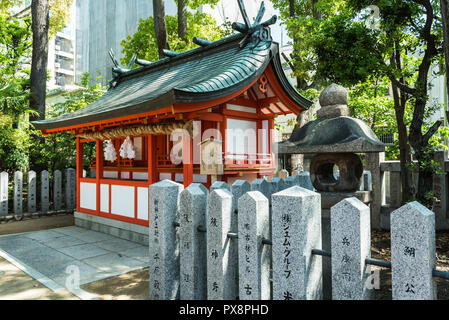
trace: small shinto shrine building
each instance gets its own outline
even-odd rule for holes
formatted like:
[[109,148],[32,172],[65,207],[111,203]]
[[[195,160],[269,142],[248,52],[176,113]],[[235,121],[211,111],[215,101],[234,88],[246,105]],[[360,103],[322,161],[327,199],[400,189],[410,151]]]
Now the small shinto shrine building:
[[[276,116],[293,113],[297,115],[313,103],[300,95],[285,75],[280,58],[279,45],[272,41],[269,25],[276,21],[276,16],[261,24],[261,14],[251,26],[245,14],[246,25],[235,23],[234,28],[238,33],[215,42],[195,38],[199,47],[183,53],[165,51],[167,57],[154,63],[133,58],[128,69],[121,68],[111,53],[114,64],[114,77],[107,92],[95,102],[78,111],[55,118],[34,122],[35,127],[45,134],[71,132],[76,136],[77,156],[77,214],[109,219],[142,226],[149,226],[149,186],[161,180],[169,179],[188,186],[192,183],[202,183],[208,188],[215,179],[231,183],[237,179],[252,181],[257,178],[274,175],[276,171],[272,143],[274,139],[274,120]],[[209,141],[220,140],[222,165],[215,174],[205,174],[200,162],[201,148]],[[83,145],[92,142],[96,144],[96,157],[90,160],[90,172],[83,176]],[[128,136],[132,143],[135,153],[131,159],[121,157],[119,148]],[[110,143],[116,151],[116,161],[105,160],[105,148]],[[181,140],[172,138],[177,129],[184,129]],[[181,154],[182,161],[173,161],[173,149],[175,154]],[[135,63],[140,67],[131,69]]]

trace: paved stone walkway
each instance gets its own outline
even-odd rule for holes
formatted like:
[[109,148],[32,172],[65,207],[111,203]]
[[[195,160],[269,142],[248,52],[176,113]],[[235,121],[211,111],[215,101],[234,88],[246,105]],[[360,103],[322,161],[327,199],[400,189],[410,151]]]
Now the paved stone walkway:
[[83,299],[90,299],[95,298],[75,286],[75,290],[72,288],[73,280],[77,277],[79,269],[79,286],[96,281],[108,278],[149,266],[149,254],[148,247],[101,233],[73,226],[63,228],[0,236],[0,256],[12,263],[46,286],[54,291],[66,288],[75,295]]

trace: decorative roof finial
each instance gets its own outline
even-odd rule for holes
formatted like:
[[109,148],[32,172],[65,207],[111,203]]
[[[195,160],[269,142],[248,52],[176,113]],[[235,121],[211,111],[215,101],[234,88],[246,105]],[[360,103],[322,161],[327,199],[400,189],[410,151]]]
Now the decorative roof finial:
[[238,0],[239,7],[243,17],[245,24],[235,22],[232,24],[232,28],[237,31],[241,33],[246,34],[245,38],[240,42],[240,48],[244,47],[251,42],[256,44],[261,41],[271,41],[271,31],[269,26],[275,24],[277,20],[277,16],[275,15],[265,22],[261,23],[261,21],[265,13],[265,6],[263,0],[262,2],[257,16],[254,23],[255,24],[251,24],[244,5],[243,0]]
[[123,68],[118,61],[115,56],[115,54],[112,48],[109,51],[109,55],[115,67],[112,68],[113,79],[109,82],[111,87],[115,87],[116,86],[118,82],[116,80],[119,76],[120,74],[125,73],[131,70],[131,69],[136,62],[136,55],[134,54],[131,59],[127,67],[128,68]]

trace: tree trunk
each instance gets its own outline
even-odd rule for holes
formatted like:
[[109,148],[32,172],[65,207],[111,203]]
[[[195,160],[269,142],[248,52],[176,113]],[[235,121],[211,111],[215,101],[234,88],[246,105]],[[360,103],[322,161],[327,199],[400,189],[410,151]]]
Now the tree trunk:
[[31,67],[30,84],[31,91],[30,100],[30,108],[31,108],[39,112],[39,115],[31,117],[31,120],[38,120],[45,119],[45,110],[47,73],[48,51],[49,19],[49,0],[32,0],[31,8],[32,14],[32,22],[33,42]]
[[[406,103],[405,95],[399,89],[392,81],[391,85],[392,87],[395,115],[398,128],[398,135],[400,155],[399,157],[401,170],[402,204],[412,200],[413,196],[411,186],[411,173],[407,165],[411,160],[410,147],[408,143],[408,139],[407,128],[404,120]],[[394,66],[398,69],[402,69],[399,50],[396,43],[394,53],[390,60],[390,65]],[[400,83],[404,83],[403,78]]]
[[187,0],[178,0],[178,37],[185,41],[186,41],[187,29]]
[[165,57],[164,52],[163,54],[163,49],[169,49],[168,38],[165,17],[165,11],[164,0],[153,0],[153,11],[155,31],[158,48],[159,58],[161,59]]
[[413,196],[411,188],[411,173],[407,165],[411,160],[410,148],[408,142],[407,128],[404,122],[405,105],[401,105],[397,87],[392,84],[395,112],[396,119],[398,127],[398,135],[400,155],[399,160],[400,160],[401,174],[402,200],[402,204],[412,200]]
[[442,16],[443,32],[443,36],[444,40],[443,45],[445,56],[445,62],[446,80],[446,84],[447,92],[446,93],[449,97],[449,0],[440,0],[440,8]]

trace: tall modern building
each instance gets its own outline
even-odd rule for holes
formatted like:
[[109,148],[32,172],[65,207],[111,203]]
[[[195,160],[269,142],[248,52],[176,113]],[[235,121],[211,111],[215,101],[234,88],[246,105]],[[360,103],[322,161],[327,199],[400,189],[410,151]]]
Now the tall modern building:
[[[122,56],[120,42],[137,31],[140,19],[146,19],[153,14],[152,0],[75,0],[76,14],[76,81],[78,82],[83,72],[89,72],[94,78],[99,74],[103,75],[101,82],[105,85],[112,76],[112,64],[107,52],[112,48],[119,60]],[[233,0],[220,0],[216,6],[212,7],[208,5],[201,6],[199,10],[210,15],[216,19],[218,26],[227,21],[233,22],[238,21],[243,22],[237,2]],[[255,18],[262,0],[245,0],[246,9],[251,20]],[[177,16],[177,7],[174,0],[165,0],[165,14]],[[275,41],[280,42],[282,29],[279,22],[272,28]],[[265,17],[270,17],[275,13],[271,1],[265,1],[266,11]]]
[[[123,56],[121,52],[121,41],[129,35],[134,34],[137,30],[140,19],[145,19],[153,15],[153,10],[152,1],[148,0],[75,0],[74,5],[76,13],[75,23],[76,53],[76,74],[75,81],[78,83],[83,72],[89,72],[94,79],[97,75],[102,75],[101,83],[106,84],[112,77],[112,63],[108,54],[109,49],[113,49],[118,60]],[[165,0],[165,10],[167,15],[176,15],[177,8],[174,0]]]
[[[121,46],[121,41],[137,31],[140,19],[146,19],[153,14],[152,0],[74,0],[71,10],[69,25],[50,39],[48,68],[50,75],[48,90],[63,88],[67,89],[76,88],[75,83],[79,83],[83,72],[89,72],[94,80],[98,75],[102,75],[101,82],[105,85],[112,77],[112,63],[108,54],[109,49],[113,49],[118,60],[122,57]],[[444,77],[435,73],[441,66],[434,66],[429,78],[431,86],[429,104],[435,104],[440,106],[433,115],[431,121],[446,119],[447,124],[446,111],[448,107],[448,97]],[[216,19],[218,25],[228,22],[244,22],[236,0],[220,0],[217,5],[213,7],[206,5],[200,7],[200,12],[208,13]],[[288,56],[291,52],[290,39],[279,21],[271,28],[274,41],[279,43],[282,51]],[[254,19],[262,0],[244,0],[247,12],[250,20]],[[16,15],[31,15],[30,5],[32,0],[25,0],[22,6],[14,10]],[[165,10],[167,15],[177,15],[177,10],[175,0],[165,0]],[[270,1],[266,0],[265,5],[266,9],[265,18],[268,18],[277,13]],[[287,66],[284,70],[288,76],[292,72]],[[294,84],[296,80],[290,77]]]
[[[76,53],[75,32],[75,25],[74,21],[76,16],[75,6],[71,6],[70,21],[65,28],[49,39],[48,63],[47,67],[49,74],[49,80],[47,84],[47,88],[50,92],[56,89],[71,89],[75,87],[75,76],[76,72],[75,57]],[[13,8],[12,13],[13,16],[21,17],[31,15],[31,0],[27,0],[19,7]]]

